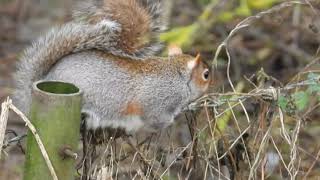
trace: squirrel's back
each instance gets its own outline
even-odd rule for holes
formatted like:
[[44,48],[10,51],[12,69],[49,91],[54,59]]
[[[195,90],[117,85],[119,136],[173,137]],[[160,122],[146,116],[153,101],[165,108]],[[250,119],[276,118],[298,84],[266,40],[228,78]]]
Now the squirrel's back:
[[28,112],[30,104],[31,92],[32,83],[43,78],[56,63],[62,58],[70,54],[86,50],[94,49],[98,49],[120,57],[128,57],[134,60],[139,60],[154,54],[158,50],[160,49],[160,45],[157,40],[158,34],[164,29],[162,21],[160,0],[119,0],[115,1],[111,0],[93,0],[83,4],[75,14],[74,20],[58,27],[52,28],[48,33],[37,40],[29,47],[24,52],[17,64],[17,71],[15,75],[16,86],[16,90],[13,96],[14,101],[23,112]]
[[64,58],[55,65],[53,67],[45,78],[47,80],[56,80],[73,83],[81,89],[84,93],[82,111],[86,117],[87,128],[92,129],[103,127],[123,128],[129,131],[134,131],[145,125],[149,130],[165,127],[172,123],[174,116],[181,111],[181,107],[186,105],[190,100],[189,88],[186,80],[187,76],[187,61],[194,59],[192,56],[184,55],[173,60],[169,58],[150,57],[143,61],[133,61],[127,58],[120,58],[105,52],[93,51],[86,51],[70,55]]
[[137,130],[142,127],[146,129],[161,129],[171,124],[174,118],[189,103],[204,94],[208,89],[211,79],[210,67],[201,60],[199,53],[196,57],[182,54],[180,47],[170,51],[168,58],[151,57],[158,48],[157,35],[163,30],[161,20],[160,0],[94,0],[94,2],[83,6],[81,12],[76,13],[75,20],[59,27],[54,28],[44,36],[40,38],[30,47],[26,51],[18,63],[18,69],[15,77],[17,89],[14,95],[14,102],[25,113],[29,111],[31,96],[32,83],[40,79],[53,80],[59,80],[74,83],[84,92],[84,98],[82,110],[84,119],[90,129],[109,127],[122,127],[128,131]]

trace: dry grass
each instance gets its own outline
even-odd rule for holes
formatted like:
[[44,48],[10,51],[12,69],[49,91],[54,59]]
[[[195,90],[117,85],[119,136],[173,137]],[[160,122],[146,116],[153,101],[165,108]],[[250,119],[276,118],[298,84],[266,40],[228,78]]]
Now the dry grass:
[[[319,73],[319,69],[311,68],[319,65],[319,56],[317,52],[312,59],[307,59],[308,64],[295,75],[288,83],[283,85],[275,78],[260,71],[245,80],[247,82],[235,82],[230,75],[233,60],[230,54],[229,43],[232,39],[241,29],[246,28],[257,22],[262,18],[271,14],[277,13],[285,8],[291,8],[298,4],[309,7],[317,16],[317,12],[309,1],[289,1],[253,16],[247,18],[236,25],[226,38],[218,47],[212,64],[217,65],[218,59],[223,48],[226,50],[227,60],[226,73],[231,92],[211,93],[191,104],[184,114],[180,116],[175,124],[159,133],[153,134],[138,133],[131,136],[125,135],[121,132],[113,131],[89,132],[86,136],[85,155],[81,155],[87,160],[79,159],[79,178],[87,174],[87,178],[100,180],[109,179],[268,179],[317,179],[320,175],[319,159],[320,153],[320,147],[319,143],[310,144],[306,131],[310,130],[310,126],[320,126],[316,121],[320,117],[315,116],[312,121],[308,120],[319,109],[319,102],[313,102],[303,111],[295,111],[290,114],[279,107],[278,99],[282,96],[286,96],[312,85],[305,76],[310,73]],[[280,44],[279,47],[290,53],[295,53],[295,51]],[[242,92],[243,86],[254,87],[246,92]],[[267,82],[272,82],[270,86]]]

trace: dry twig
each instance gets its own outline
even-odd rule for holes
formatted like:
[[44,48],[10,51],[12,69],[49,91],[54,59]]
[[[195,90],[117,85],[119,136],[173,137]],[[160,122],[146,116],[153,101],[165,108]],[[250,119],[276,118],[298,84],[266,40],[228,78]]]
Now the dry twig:
[[7,98],[7,100],[3,103],[2,104],[2,110],[0,118],[0,151],[3,144],[4,132],[5,132],[7,119],[8,119],[9,109],[13,111],[25,122],[29,129],[32,133],[33,134],[36,141],[37,142],[43,157],[47,165],[53,180],[58,180],[58,178],[56,174],[52,164],[39,135],[38,134],[34,126],[33,125],[23,113],[17,108],[13,105],[11,99]]
[[9,106],[11,103],[11,101],[8,97],[6,101],[2,103],[1,107],[0,124],[0,158],[1,156],[2,148],[4,144],[5,133],[8,119],[9,111]]

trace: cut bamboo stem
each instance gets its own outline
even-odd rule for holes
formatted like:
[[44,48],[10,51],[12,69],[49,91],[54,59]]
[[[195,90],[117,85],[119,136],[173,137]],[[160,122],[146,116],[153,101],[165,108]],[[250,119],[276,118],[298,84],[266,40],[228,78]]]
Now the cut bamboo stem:
[[31,180],[56,179],[52,174],[52,170],[55,171],[56,175],[59,180],[69,180],[74,179],[75,171],[75,158],[62,154],[66,149],[70,152],[75,152],[77,149],[79,138],[81,111],[81,90],[72,84],[58,81],[39,81],[33,84],[32,102],[29,116],[32,124],[35,126],[36,132],[39,135],[48,154],[48,157],[52,163],[52,167],[48,166],[44,158],[41,153],[40,149],[36,140],[32,134],[28,132],[27,148],[25,168],[24,180]]

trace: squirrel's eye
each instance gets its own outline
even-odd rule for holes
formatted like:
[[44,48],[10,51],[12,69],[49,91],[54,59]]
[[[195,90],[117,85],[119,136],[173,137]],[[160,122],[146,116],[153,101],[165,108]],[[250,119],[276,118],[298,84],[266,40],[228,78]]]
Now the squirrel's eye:
[[210,73],[208,69],[205,69],[203,72],[203,78],[206,82],[209,78],[209,75]]

